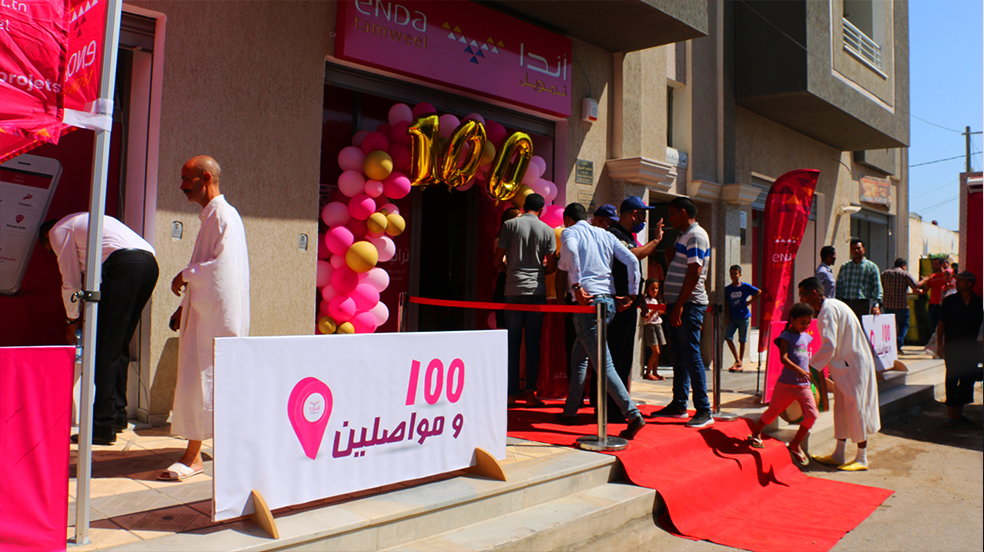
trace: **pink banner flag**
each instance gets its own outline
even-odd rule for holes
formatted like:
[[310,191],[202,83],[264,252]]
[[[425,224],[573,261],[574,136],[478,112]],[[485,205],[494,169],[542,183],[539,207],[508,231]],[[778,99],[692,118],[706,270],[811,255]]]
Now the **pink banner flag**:
[[99,94],[107,4],[105,0],[33,0],[0,2],[0,40],[4,45],[0,55],[0,163],[47,142],[58,144],[58,138],[76,127],[108,129],[112,119],[112,103],[107,101],[100,105]]
[[765,261],[761,288],[763,292],[758,350],[763,353],[768,345],[770,322],[781,319],[782,309],[786,302],[788,286],[793,272],[793,263],[801,243],[809,216],[819,171],[810,169],[801,169],[788,172],[777,179],[769,190],[763,215],[764,219],[763,237]]
[[0,105],[0,139],[4,150],[11,136],[28,138],[36,141],[57,143],[62,122],[63,97],[62,88],[64,83],[67,54],[67,39],[66,0],[0,1]]

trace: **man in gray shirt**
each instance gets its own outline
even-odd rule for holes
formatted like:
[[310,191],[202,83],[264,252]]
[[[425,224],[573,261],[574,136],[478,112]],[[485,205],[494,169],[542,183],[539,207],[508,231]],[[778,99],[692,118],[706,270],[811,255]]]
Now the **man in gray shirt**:
[[[544,196],[533,192],[526,197],[522,215],[504,223],[500,231],[498,244],[494,257],[497,268],[506,272],[505,303],[527,305],[546,305],[545,275],[555,272],[556,266],[556,238],[553,230],[538,219],[545,207]],[[543,402],[535,394],[540,362],[540,346],[543,312],[505,310],[505,325],[508,332],[508,394],[512,402],[520,395],[520,354],[524,337],[526,346],[526,376],[523,397],[528,406],[542,406]]]
[[820,281],[824,291],[825,297],[831,298],[835,297],[836,281],[833,271],[833,266],[836,261],[836,249],[832,246],[828,245],[821,248],[820,255],[821,263],[817,268],[815,272],[815,277]]

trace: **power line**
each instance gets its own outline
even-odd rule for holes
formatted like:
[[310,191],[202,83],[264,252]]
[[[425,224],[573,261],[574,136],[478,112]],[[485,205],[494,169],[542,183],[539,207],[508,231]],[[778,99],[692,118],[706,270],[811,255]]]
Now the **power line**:
[[945,205],[959,199],[959,194],[956,196],[954,196],[944,201],[926,208],[920,210],[924,213]]
[[912,199],[924,196],[946,187],[956,184],[959,180],[953,180],[930,190],[922,193],[915,196],[909,196],[910,203]]
[[964,133],[963,131],[955,130],[932,122],[922,118],[915,115],[910,112],[910,117],[914,118],[918,120],[933,126],[944,130],[963,135]]
[[948,161],[965,158],[965,155],[959,155],[953,157],[926,162],[913,165],[909,165],[909,168],[912,168],[941,162]]

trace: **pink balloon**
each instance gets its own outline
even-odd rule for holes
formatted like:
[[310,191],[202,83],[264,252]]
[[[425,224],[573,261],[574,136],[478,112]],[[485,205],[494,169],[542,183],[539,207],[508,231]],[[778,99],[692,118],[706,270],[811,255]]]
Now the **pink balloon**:
[[364,191],[365,185],[365,179],[361,171],[351,170],[346,170],[338,177],[338,188],[346,197],[352,197]]
[[389,317],[389,309],[383,302],[379,302],[369,310],[376,318],[376,322],[377,328],[382,325],[386,323]]
[[350,200],[348,207],[349,213],[353,218],[365,221],[376,209],[376,205],[373,199],[364,193],[359,193]]
[[439,117],[439,129],[440,137],[445,138],[449,137],[456,128],[460,124],[460,120],[455,116],[451,114],[444,114]]
[[487,324],[490,330],[491,329],[497,329],[496,322],[495,313],[493,312],[491,313],[490,313],[487,319]]
[[362,334],[374,333],[376,329],[376,318],[374,314],[370,312],[362,312],[352,317],[350,321],[355,329],[355,333]]
[[386,136],[378,132],[372,132],[365,137],[360,146],[363,152],[366,154],[376,150],[387,151],[389,147],[389,141]]
[[332,256],[328,259],[333,268],[337,270],[343,267],[347,266],[346,256],[337,254]]
[[336,269],[331,278],[331,284],[339,294],[346,296],[354,290],[358,284],[358,277],[356,273],[346,266]]
[[[407,132],[410,124],[409,122],[398,122],[393,125],[390,134],[390,141],[391,147],[395,144],[401,144],[409,146],[411,143],[411,138]],[[392,156],[392,150],[391,153],[391,158]]]
[[355,301],[347,295],[340,295],[335,297],[329,302],[328,309],[328,314],[339,324],[350,320],[355,314],[357,310]]
[[397,103],[391,107],[388,113],[388,118],[389,124],[395,127],[398,123],[403,122],[410,123],[413,119],[413,111],[409,106],[403,103]]
[[423,115],[436,114],[436,110],[433,105],[427,102],[421,102],[416,105],[412,110],[412,117],[415,119]]
[[318,314],[321,315],[330,316],[329,312],[330,300],[323,300],[319,302]]
[[371,131],[365,130],[360,130],[353,135],[352,142],[353,146],[360,147],[364,139]]
[[368,232],[368,229],[366,221],[353,218],[345,225],[352,233],[355,241],[362,239]]
[[472,120],[478,121],[484,125],[485,121],[484,117],[477,113],[472,113],[465,116],[462,120],[462,122]]
[[531,170],[535,166],[535,170],[537,178],[542,177],[546,170],[546,162],[542,157],[534,155],[531,159],[530,164]]
[[383,182],[385,196],[391,199],[400,199],[408,195],[411,189],[411,181],[404,174],[393,172]]
[[327,260],[331,256],[331,252],[328,249],[325,243],[325,234],[320,232],[317,245],[317,258],[320,260]]
[[364,193],[370,197],[374,198],[378,197],[382,195],[384,190],[383,182],[376,180],[368,180],[366,183]]
[[321,217],[325,224],[331,227],[344,225],[350,218],[348,208],[345,204],[338,202],[329,202],[322,211]]
[[400,143],[391,144],[389,153],[393,163],[393,167],[394,171],[409,171],[412,160],[412,152],[410,146]]
[[338,155],[338,162],[343,171],[350,170],[362,170],[365,154],[359,147],[349,146],[342,149]]
[[365,236],[369,238],[378,238],[386,235],[384,230],[381,232],[367,232]]
[[527,170],[522,179],[522,184],[523,184],[532,188],[533,186],[539,178],[539,175],[536,174],[535,166],[531,163],[527,166]]
[[385,195],[381,195],[380,197],[374,198],[376,206],[375,212],[378,212],[383,205],[386,205],[389,200]]
[[333,298],[338,295],[338,293],[330,283],[322,288],[321,289],[321,296],[324,301],[329,301]]
[[549,205],[544,210],[543,214],[540,218],[540,220],[552,228],[555,228],[563,225],[563,207],[555,205]]
[[556,199],[558,192],[557,186],[552,182],[548,181],[544,181],[546,184],[546,192],[547,193],[543,194],[545,199],[548,204],[552,202]]
[[325,261],[319,260],[317,263],[317,268],[316,287],[321,288],[329,284],[331,276],[334,270],[330,263]]
[[391,203],[385,203],[379,207],[378,211],[388,215],[389,214],[400,214],[399,208],[395,205]]
[[392,259],[396,251],[395,243],[387,235],[379,238],[372,238],[368,240],[371,243],[377,248],[378,254],[378,262],[386,262]]
[[388,141],[392,129],[391,125],[387,124],[382,124],[377,127],[376,132],[383,135]]
[[329,229],[325,235],[325,243],[329,250],[335,255],[339,255],[344,256],[354,242],[354,235],[349,229],[343,226],[338,226]]
[[532,191],[541,195],[545,198],[547,189],[546,184],[548,182],[542,179],[538,179],[530,184],[528,184]]
[[496,147],[496,151],[499,151],[507,136],[507,131],[502,125],[494,121],[486,120],[485,127],[487,138]]
[[351,292],[350,296],[355,302],[358,311],[365,311],[369,310],[379,302],[379,292],[370,283],[361,283]]
[[455,188],[455,190],[456,190],[460,192],[464,192],[468,190],[473,186],[476,181],[474,177],[471,179],[466,183],[462,185]]
[[386,270],[380,267],[374,267],[366,273],[362,274],[362,282],[370,284],[378,291],[381,292],[387,288],[390,282],[389,276]]

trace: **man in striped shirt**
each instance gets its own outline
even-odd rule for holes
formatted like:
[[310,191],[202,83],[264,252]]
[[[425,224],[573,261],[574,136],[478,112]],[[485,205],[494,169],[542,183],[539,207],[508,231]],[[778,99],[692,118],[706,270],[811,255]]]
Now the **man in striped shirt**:
[[664,297],[669,310],[670,327],[668,332],[673,353],[673,400],[669,405],[653,413],[652,417],[686,418],[689,389],[693,385],[693,400],[696,413],[687,423],[688,427],[700,428],[714,424],[707,394],[705,369],[700,350],[702,324],[708,301],[704,285],[710,247],[707,232],[696,223],[697,206],[687,197],[679,197],[670,202],[668,219],[672,227],[681,233],[668,256],[669,264],[663,288]]
[[908,292],[910,287],[915,293],[919,290],[918,285],[906,269],[908,264],[904,258],[897,258],[894,263],[894,267],[881,273],[881,281],[883,288],[885,313],[895,315],[897,335],[897,351],[900,356],[903,352],[902,347],[909,325],[909,319],[910,313],[908,303]]

